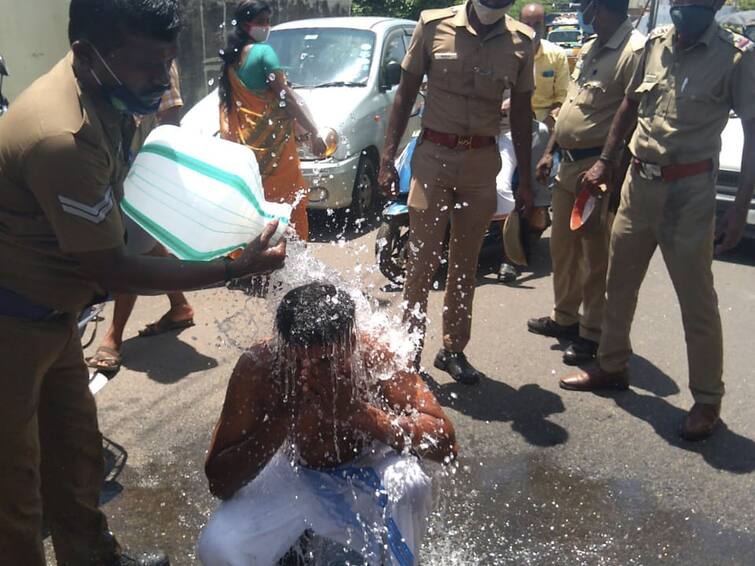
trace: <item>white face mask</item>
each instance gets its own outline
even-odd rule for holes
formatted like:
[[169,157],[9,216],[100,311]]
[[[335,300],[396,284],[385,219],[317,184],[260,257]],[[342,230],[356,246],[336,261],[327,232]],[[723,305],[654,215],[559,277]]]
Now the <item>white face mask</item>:
[[511,4],[502,8],[494,9],[486,6],[481,3],[481,0],[472,0],[473,7],[480,21],[484,25],[490,25],[494,24],[503,18],[510,8]]
[[251,39],[258,43],[263,43],[267,41],[269,37],[270,33],[270,26],[249,26],[246,31]]

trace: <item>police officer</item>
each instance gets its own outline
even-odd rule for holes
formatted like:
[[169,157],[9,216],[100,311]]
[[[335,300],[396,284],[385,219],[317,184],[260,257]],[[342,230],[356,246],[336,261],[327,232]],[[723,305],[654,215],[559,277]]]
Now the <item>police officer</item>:
[[[550,241],[553,271],[555,305],[551,316],[528,321],[528,329],[537,334],[574,340],[562,356],[566,364],[577,365],[591,361],[597,352],[603,313],[612,213],[607,206],[607,198],[601,205],[601,216],[576,233],[570,229],[570,221],[577,194],[577,181],[599,158],[613,118],[636,71],[645,42],[645,36],[634,30],[627,16],[628,0],[587,0],[582,8],[585,20],[592,23],[597,35],[584,45],[577,62],[567,98],[560,112],[548,150],[538,164],[537,175],[542,180],[548,179],[553,161],[552,153],[556,146],[561,149],[562,159],[553,193],[552,204],[553,222]],[[623,169],[616,177],[618,186],[624,175]],[[579,315],[580,304],[583,312]]]
[[496,208],[496,176],[501,166],[496,140],[504,91],[511,89],[511,126],[520,173],[518,204],[525,214],[529,214],[532,202],[531,173],[531,93],[533,89],[533,58],[531,29],[505,15],[513,0],[470,0],[463,5],[423,12],[402,65],[403,73],[389,122],[379,181],[385,191],[395,191],[397,175],[394,165],[397,149],[424,76],[428,75],[427,100],[420,140],[412,162],[413,175],[408,202],[410,209],[410,234],[408,268],[404,297],[406,301],[405,318],[413,329],[424,335],[428,294],[432,279],[439,265],[444,240],[450,223],[449,263],[443,317],[443,347],[435,358],[435,366],[447,372],[458,382],[476,383],[481,375],[468,361],[463,353],[470,336],[477,261],[483,237]]
[[[656,247],[660,247],[680,303],[688,353],[690,388],[695,402],[681,426],[680,435],[692,441],[709,436],[719,421],[721,399],[724,394],[722,332],[711,267],[716,239],[718,253],[737,245],[742,235],[755,183],[755,56],[751,41],[721,28],[713,19],[724,0],[671,0],[671,16],[674,26],[651,32],[637,71],[611,127],[601,158],[588,173],[584,185],[592,190],[610,179],[614,156],[637,119],[637,126],[629,147],[634,158],[622,190],[620,207],[613,227],[607,286],[607,297],[597,366],[561,379],[561,387],[574,390],[625,389],[629,382],[627,367],[631,353],[630,328],[641,284]],[[715,237],[715,182],[721,135],[733,108],[740,117],[744,132],[744,145],[738,193],[734,205],[726,213]]]
[[21,95],[0,122],[0,355],[3,364],[0,392],[0,560],[3,564],[38,566],[46,564],[41,537],[42,505],[59,566],[168,564],[164,554],[131,558],[122,553],[98,504],[103,472],[102,441],[76,323],[77,313],[105,291],[158,292],[201,287],[252,272],[279,268],[285,256],[285,244],[267,248],[271,228],[237,260],[198,263],[124,254],[124,228],[118,204],[127,167],[135,114],[154,113],[167,86],[179,28],[178,0],[71,0],[69,34],[73,51]]

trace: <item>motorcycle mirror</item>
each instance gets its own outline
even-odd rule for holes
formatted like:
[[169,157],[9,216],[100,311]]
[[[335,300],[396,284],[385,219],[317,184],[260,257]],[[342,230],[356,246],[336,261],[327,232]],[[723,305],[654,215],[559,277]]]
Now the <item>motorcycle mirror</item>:
[[8,76],[9,74],[3,57],[0,54],[0,76]]

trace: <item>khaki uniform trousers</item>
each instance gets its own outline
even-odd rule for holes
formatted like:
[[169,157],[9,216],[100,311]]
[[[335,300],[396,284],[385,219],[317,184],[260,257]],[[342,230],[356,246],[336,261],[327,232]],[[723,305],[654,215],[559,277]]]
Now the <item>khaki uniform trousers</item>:
[[[605,284],[608,265],[610,234],[613,217],[607,210],[607,198],[603,204],[602,218],[591,218],[589,223],[577,232],[570,229],[571,214],[577,195],[576,185],[578,177],[589,169],[597,160],[596,156],[575,162],[561,162],[552,197],[552,222],[550,244],[553,268],[554,308],[551,318],[560,325],[569,326],[580,323],[580,337],[599,343],[605,302]],[[582,305],[582,317],[578,312]],[[596,209],[593,214],[597,215],[600,210]]]
[[43,507],[59,566],[77,566],[104,563],[102,557],[112,555],[116,542],[105,535],[108,531],[105,517],[97,508],[103,476],[102,438],[98,428],[96,405],[88,387],[88,372],[84,362],[78,331],[73,321],[36,322],[0,316],[0,358],[2,365],[0,372],[0,530],[0,562],[11,565],[42,566],[45,562],[41,536]]
[[443,344],[448,351],[462,352],[469,341],[471,333],[472,309],[478,260],[483,237],[496,210],[496,177],[501,167],[501,160],[497,145],[466,151],[453,150],[423,140],[416,148],[411,164],[413,175],[408,203],[410,208],[410,231],[407,273],[404,296],[407,306],[405,317],[413,331],[425,332],[428,295],[433,278],[440,264],[444,240],[450,223],[449,261],[443,314]]
[[689,369],[689,385],[696,403],[718,403],[724,394],[722,330],[712,272],[715,218],[715,193],[714,174],[710,172],[685,178],[675,182],[654,181],[643,179],[631,168],[623,187],[621,205],[613,226],[607,285],[607,298],[598,361],[604,370],[615,372],[626,369],[631,354],[630,331],[640,287],[655,249],[659,245],[680,304],[686,340]]

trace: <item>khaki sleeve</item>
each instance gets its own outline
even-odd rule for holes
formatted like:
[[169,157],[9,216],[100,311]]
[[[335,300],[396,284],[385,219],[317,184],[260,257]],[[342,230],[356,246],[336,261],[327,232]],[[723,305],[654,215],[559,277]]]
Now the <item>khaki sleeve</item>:
[[566,98],[570,79],[570,74],[567,57],[565,53],[559,53],[556,64],[554,91],[555,98],[558,103],[562,104]]
[[534,51],[531,42],[524,49],[525,56],[521,60],[519,70],[516,81],[512,88],[512,92],[529,92],[534,91],[535,85],[534,58]]
[[642,97],[642,93],[638,93],[637,90],[642,83],[644,78],[648,49],[651,44],[649,41],[645,48],[640,52],[640,56],[637,60],[635,70],[632,74],[628,84],[626,87],[625,94],[628,99],[635,101],[639,101]]
[[425,25],[421,19],[417,24],[413,33],[410,44],[401,66],[404,71],[417,76],[423,76],[429,71],[430,65],[430,55],[425,48],[424,36],[425,32]]
[[739,117],[744,121],[755,118],[755,97],[752,96],[755,91],[755,50],[751,49],[743,53],[740,60],[736,65],[733,73],[732,82],[732,107]]
[[124,244],[124,228],[120,211],[110,179],[110,169],[107,156],[102,150],[86,145],[69,133],[42,140],[24,157],[23,172],[26,183],[37,200],[54,231],[63,253],[78,253],[118,248]]

